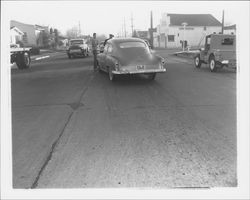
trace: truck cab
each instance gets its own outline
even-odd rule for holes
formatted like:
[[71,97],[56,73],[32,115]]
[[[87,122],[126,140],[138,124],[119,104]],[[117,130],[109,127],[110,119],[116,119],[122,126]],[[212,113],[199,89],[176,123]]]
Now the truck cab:
[[227,67],[231,67],[236,68],[236,40],[235,35],[223,34],[211,34],[206,36],[205,41],[205,46],[199,50],[199,52],[194,58],[195,67],[200,68],[202,63],[209,64],[209,67],[212,72],[215,72],[218,68]]

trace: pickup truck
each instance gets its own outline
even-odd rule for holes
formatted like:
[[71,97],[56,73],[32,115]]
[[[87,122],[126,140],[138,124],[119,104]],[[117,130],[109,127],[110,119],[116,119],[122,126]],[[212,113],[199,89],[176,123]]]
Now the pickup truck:
[[32,48],[22,48],[17,45],[11,45],[10,47],[11,63],[16,63],[18,69],[26,69],[30,67],[31,60],[30,57],[30,49]]
[[89,54],[89,48],[85,40],[83,39],[71,39],[69,42],[69,46],[67,50],[67,54],[69,59],[71,59],[73,57],[80,55],[84,57],[88,56]]
[[202,47],[194,57],[194,63],[196,68],[200,68],[202,63],[209,64],[209,67],[211,72],[215,72],[218,68],[227,67],[231,67],[236,69],[236,39],[235,35],[223,34],[211,34],[206,36],[205,41],[205,45],[203,49]]

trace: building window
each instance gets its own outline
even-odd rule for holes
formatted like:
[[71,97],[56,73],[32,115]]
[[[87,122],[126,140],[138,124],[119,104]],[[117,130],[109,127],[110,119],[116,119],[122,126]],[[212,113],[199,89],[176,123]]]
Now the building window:
[[168,42],[174,42],[175,40],[174,39],[175,35],[168,35]]
[[28,43],[27,34],[25,31],[23,37],[23,42],[26,43]]

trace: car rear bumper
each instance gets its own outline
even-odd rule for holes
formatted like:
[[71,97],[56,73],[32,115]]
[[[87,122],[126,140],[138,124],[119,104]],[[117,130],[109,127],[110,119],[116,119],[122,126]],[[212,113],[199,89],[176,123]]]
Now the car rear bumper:
[[221,61],[221,63],[222,65],[226,65],[230,67],[235,67],[236,65],[236,60],[225,60]]
[[153,73],[161,73],[166,72],[166,69],[164,68],[162,69],[155,69],[139,70],[126,70],[120,71],[122,70],[118,71],[112,71],[113,74],[138,74]]

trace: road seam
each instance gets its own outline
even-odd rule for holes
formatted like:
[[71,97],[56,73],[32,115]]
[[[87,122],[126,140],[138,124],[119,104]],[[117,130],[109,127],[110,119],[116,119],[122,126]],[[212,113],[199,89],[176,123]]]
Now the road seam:
[[38,173],[38,174],[35,179],[35,180],[31,186],[31,189],[35,189],[38,185],[39,180],[43,172],[51,159],[56,147],[60,140],[64,132],[72,117],[75,112],[81,104],[81,100],[84,95],[88,89],[90,84],[94,77],[94,75],[93,74],[87,82],[86,86],[82,92],[80,96],[78,101],[75,103],[75,107],[69,104],[66,104],[72,108],[71,114],[70,112],[68,119],[64,125],[62,130],[58,137],[53,144],[52,143],[51,149],[46,159]]

